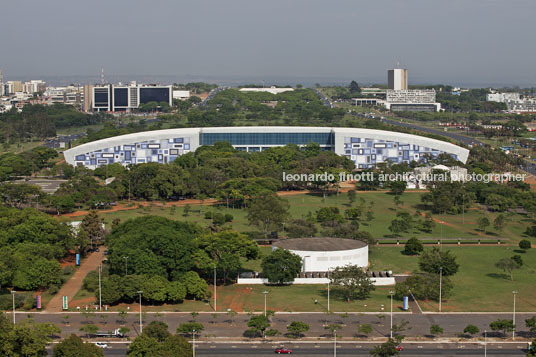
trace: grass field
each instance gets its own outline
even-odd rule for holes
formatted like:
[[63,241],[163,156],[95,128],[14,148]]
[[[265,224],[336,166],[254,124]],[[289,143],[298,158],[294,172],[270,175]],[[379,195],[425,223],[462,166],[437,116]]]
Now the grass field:
[[[503,232],[491,231],[484,233],[477,230],[476,222],[479,217],[487,216],[492,222],[496,214],[474,207],[464,215],[435,215],[438,222],[432,233],[424,233],[416,230],[403,234],[405,238],[416,236],[422,238],[446,238],[505,237],[509,239],[508,244],[492,246],[445,246],[441,249],[450,249],[460,263],[460,271],[452,279],[454,286],[451,297],[443,303],[443,311],[510,311],[512,307],[512,290],[518,290],[517,303],[518,311],[536,311],[536,283],[536,248],[522,254],[516,248],[527,226],[535,223],[524,215],[508,214],[508,223]],[[260,311],[263,307],[263,291],[268,289],[268,308],[280,311],[325,311],[327,303],[326,287],[321,285],[301,285],[277,287],[230,285],[218,287],[218,311],[224,311],[228,308],[237,311]],[[156,202],[151,206],[101,214],[107,224],[116,218],[123,220],[151,214],[178,220],[196,222],[207,227],[211,221],[204,218],[204,213],[210,210],[233,214],[234,220],[225,226],[241,231],[251,231],[256,229],[248,224],[244,210],[231,208],[194,205],[188,216],[184,216],[184,207],[163,207],[161,202]],[[390,234],[388,226],[396,214],[393,202],[393,196],[385,192],[359,192],[355,205],[362,204],[367,208],[373,203],[374,219],[370,222],[362,222],[360,230],[370,231],[375,238],[381,238]],[[371,270],[391,270],[396,274],[409,273],[418,269],[418,258],[402,255],[403,246],[380,246],[371,247],[369,255]],[[305,217],[309,211],[313,212],[321,207],[335,206],[343,210],[348,208],[348,195],[342,192],[339,196],[333,195],[323,200],[320,195],[304,194],[286,196],[291,205],[290,211],[293,218]],[[381,287],[374,292],[369,300],[349,303],[336,299],[332,299],[332,311],[379,311],[388,304],[389,297],[388,292],[393,287]],[[525,263],[521,269],[514,272],[514,281],[493,265],[500,259],[509,257],[520,253]],[[155,310],[186,311],[210,311],[213,306],[204,301],[187,301],[182,304],[150,307]],[[407,192],[402,195],[403,203],[400,208],[415,213],[419,207],[421,192]],[[244,262],[244,269],[259,271],[262,257],[270,252],[271,247],[261,247],[261,259]],[[437,311],[437,303],[419,301],[423,310]],[[93,295],[82,291],[75,298],[86,302]]]
[[[486,211],[475,205],[462,215],[433,215],[437,222],[431,233],[422,232],[415,228],[401,235],[405,238],[416,237],[425,239],[456,238],[470,239],[483,238],[499,238],[508,239],[510,243],[515,244],[524,237],[524,232],[529,225],[534,223],[528,217],[518,214],[507,214],[508,221],[502,233],[490,227],[486,232],[482,232],[477,229],[477,222],[480,217],[486,216],[492,223],[496,213]],[[223,205],[215,206],[207,206],[193,205],[191,211],[188,216],[184,216],[184,206],[164,207],[161,202],[154,202],[151,206],[140,208],[130,210],[100,213],[108,225],[117,217],[123,221],[133,218],[148,215],[157,215],[177,220],[195,222],[207,227],[212,221],[204,218],[204,213],[210,211],[233,214],[234,221],[224,226],[243,232],[257,230],[257,228],[250,226],[244,210],[240,209],[227,208]],[[392,234],[388,228],[391,221],[395,218],[397,211],[393,202],[393,195],[386,192],[359,192],[354,206],[362,204],[365,208],[373,211],[375,217],[369,222],[362,218],[359,230],[368,231],[377,239],[388,237]],[[331,195],[324,200],[321,195],[313,194],[300,194],[286,196],[290,204],[290,211],[292,218],[305,218],[309,212],[313,213],[320,208],[332,206],[338,207],[342,211],[348,208],[348,197],[346,193]],[[401,197],[403,203],[397,210],[408,210],[413,216],[420,208],[420,198],[422,191],[407,191]],[[319,231],[318,236],[322,236],[322,228],[318,225]],[[81,220],[80,216],[70,220]]]

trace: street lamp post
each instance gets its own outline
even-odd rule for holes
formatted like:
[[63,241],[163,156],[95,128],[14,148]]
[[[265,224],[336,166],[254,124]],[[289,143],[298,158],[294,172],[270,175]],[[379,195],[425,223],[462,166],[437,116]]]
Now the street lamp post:
[[264,315],[266,318],[267,311],[266,313],[267,307],[267,295],[269,292],[265,290],[264,292],[263,290],[264,298]]
[[328,297],[327,308],[328,312],[330,312],[330,270],[328,267],[327,276],[328,280],[327,287],[327,299]]
[[125,259],[125,276],[129,275],[128,274],[128,256],[124,256],[123,259]]
[[337,345],[337,330],[334,330],[334,357],[336,357],[337,353],[337,349],[336,351]]
[[439,312],[443,311],[442,310],[442,273],[443,269],[444,268],[440,267],[440,276],[439,297]]
[[216,270],[216,265],[214,268],[214,310],[216,313],[217,309],[217,289]]
[[192,346],[193,352],[193,357],[197,356],[196,355],[195,346],[196,348],[195,343],[195,335],[196,331],[195,328],[192,332],[193,340]]
[[390,290],[392,291],[389,291],[390,297],[390,337],[392,340],[393,336],[393,299],[394,291]]
[[139,314],[140,334],[141,334],[143,329],[142,320],[142,306],[141,299],[142,291],[138,291],[137,293],[139,294]]
[[512,291],[513,295],[513,325],[512,338],[514,341],[515,337],[515,330],[516,314],[515,316],[516,310],[516,297],[517,291],[513,290],[515,291]]
[[99,278],[99,311],[103,310],[102,309],[102,305],[101,290],[101,280],[102,264],[99,264],[99,270],[98,268]]
[[14,290],[11,291],[12,295],[12,300],[13,306],[12,304],[13,310],[13,325],[17,324],[16,323],[16,317],[15,313],[16,315],[15,308],[15,295],[16,291]]
[[487,357],[487,330],[485,330],[484,333],[484,347],[485,357]]

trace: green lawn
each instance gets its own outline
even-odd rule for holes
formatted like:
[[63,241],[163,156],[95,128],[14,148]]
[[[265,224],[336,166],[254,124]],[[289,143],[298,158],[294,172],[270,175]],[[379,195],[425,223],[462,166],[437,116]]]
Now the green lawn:
[[[445,246],[441,249],[449,250],[455,255],[460,266],[459,272],[451,278],[454,286],[451,297],[442,303],[442,311],[511,311],[513,302],[512,291],[517,289],[518,293],[516,304],[518,311],[536,311],[536,302],[534,298],[536,294],[536,250],[532,249],[524,253],[510,246],[482,247],[453,247]],[[375,247],[371,249],[369,259],[374,270],[391,270],[395,273],[408,273],[418,269],[418,257],[409,257],[401,254],[403,247]],[[511,281],[509,275],[495,267],[495,263],[502,258],[509,258],[515,254],[521,255],[524,262],[522,268],[514,272],[514,282]],[[431,311],[438,311],[437,303],[420,302],[423,309]]]
[[[432,215],[436,219],[446,224],[437,224],[431,233],[422,232],[415,228],[402,234],[402,238],[416,237],[425,239],[456,238],[505,238],[514,245],[522,238],[527,226],[534,223],[525,216],[517,214],[507,214],[508,221],[503,232],[496,231],[491,226],[485,233],[477,230],[477,222],[480,217],[486,216],[492,223],[497,214],[483,210],[476,205],[462,215]],[[211,225],[211,220],[204,218],[205,212],[211,211],[231,214],[235,219],[230,223],[226,223],[225,226],[242,232],[253,231],[258,229],[249,225],[245,210],[239,209],[227,208],[223,205],[215,206],[205,206],[193,205],[188,217],[184,215],[184,207],[162,207],[162,202],[155,202],[152,206],[123,211],[110,212],[101,214],[107,224],[111,224],[113,219],[118,218],[122,221],[132,218],[148,215],[156,215],[178,220],[193,222],[206,226]],[[367,210],[370,206],[374,214],[373,220],[368,222],[363,218],[360,223],[360,230],[368,231],[377,239],[390,237],[391,233],[388,228],[391,222],[396,216],[397,211],[394,207],[393,195],[383,192],[359,192],[354,206],[362,204]],[[342,211],[348,209],[348,198],[345,192],[338,195],[332,194],[324,200],[320,194],[304,194],[285,196],[290,202],[290,211],[292,218],[305,218],[309,212],[313,213],[321,207],[336,206]],[[419,210],[421,191],[409,191],[400,196],[403,203],[398,210],[408,210],[413,216]],[[322,236],[322,228],[318,224],[319,232],[316,236]],[[71,219],[80,221],[81,217],[76,217]]]

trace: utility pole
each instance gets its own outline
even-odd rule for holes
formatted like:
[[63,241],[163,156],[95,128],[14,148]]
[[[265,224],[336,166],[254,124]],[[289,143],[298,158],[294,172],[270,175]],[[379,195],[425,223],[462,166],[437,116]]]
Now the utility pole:
[[101,290],[101,280],[102,264],[99,264],[99,268],[98,270],[99,276],[98,274],[99,280],[99,311],[103,310],[102,309],[102,305]]
[[393,336],[393,299],[394,291],[390,290],[392,291],[389,291],[390,297],[390,337],[392,340]]
[[140,334],[141,334],[143,330],[142,319],[142,308],[141,297],[142,291],[138,291],[139,297],[139,314]]
[[516,297],[517,291],[513,290],[515,291],[512,291],[513,295],[513,324],[512,339],[515,340],[515,330],[516,314],[515,316],[516,310]]

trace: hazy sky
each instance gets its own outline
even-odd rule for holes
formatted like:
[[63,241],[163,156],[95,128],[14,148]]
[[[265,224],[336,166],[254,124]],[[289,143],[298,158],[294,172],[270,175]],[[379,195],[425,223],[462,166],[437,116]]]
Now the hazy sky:
[[274,78],[290,78],[289,83],[300,77],[327,81],[345,79],[356,79],[361,82],[386,82],[386,70],[398,61],[409,70],[410,83],[518,84],[523,85],[536,85],[536,20],[536,0],[366,0],[331,1],[299,0],[206,0],[200,1],[160,0],[0,0],[0,22],[3,30],[0,42],[0,66],[8,79],[18,76],[99,75],[101,65],[109,75],[163,75],[235,78],[257,81]]

